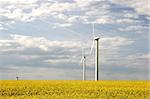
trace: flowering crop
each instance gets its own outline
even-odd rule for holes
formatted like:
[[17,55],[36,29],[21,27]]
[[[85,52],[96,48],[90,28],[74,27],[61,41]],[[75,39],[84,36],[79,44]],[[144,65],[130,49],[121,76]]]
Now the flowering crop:
[[0,99],[115,99],[150,99],[150,82],[148,81],[73,81],[67,80],[61,81],[41,80],[20,80],[16,81],[12,80],[1,80],[0,83]]

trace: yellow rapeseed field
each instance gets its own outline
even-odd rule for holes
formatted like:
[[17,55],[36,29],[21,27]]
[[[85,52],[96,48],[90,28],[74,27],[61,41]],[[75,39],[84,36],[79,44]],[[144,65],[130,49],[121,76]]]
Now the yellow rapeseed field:
[[0,83],[0,99],[150,99],[150,82],[148,81],[79,81],[69,80],[63,81],[59,80],[55,81],[51,80],[15,80],[1,80]]

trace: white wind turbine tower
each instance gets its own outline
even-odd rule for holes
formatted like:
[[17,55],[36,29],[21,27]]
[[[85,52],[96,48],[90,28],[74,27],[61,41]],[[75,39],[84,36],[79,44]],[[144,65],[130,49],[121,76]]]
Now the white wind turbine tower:
[[83,80],[86,80],[86,56],[84,55],[84,51],[82,47],[82,57],[80,63],[81,65],[82,63],[83,70],[82,74],[83,72]]
[[93,34],[92,32],[93,36],[93,42],[91,48],[90,54],[92,53],[94,46],[94,42],[95,44],[95,79],[96,81],[99,80],[99,39],[101,39],[97,36],[95,36],[94,26],[94,22],[93,24]]

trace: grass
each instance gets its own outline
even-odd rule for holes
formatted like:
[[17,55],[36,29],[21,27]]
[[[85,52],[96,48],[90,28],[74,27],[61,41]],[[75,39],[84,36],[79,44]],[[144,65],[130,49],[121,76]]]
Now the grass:
[[0,99],[115,99],[150,99],[150,82],[148,81],[80,81],[68,80],[64,81],[59,80],[55,81],[49,80],[17,80],[19,81],[13,80],[1,80],[0,83]]

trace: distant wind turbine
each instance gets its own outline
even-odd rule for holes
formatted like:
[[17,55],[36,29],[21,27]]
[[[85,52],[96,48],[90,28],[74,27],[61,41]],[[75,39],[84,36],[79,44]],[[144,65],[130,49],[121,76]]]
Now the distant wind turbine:
[[84,51],[82,46],[82,57],[80,61],[80,64],[82,64],[83,70],[82,74],[83,72],[83,80],[86,80],[86,56],[84,55]]
[[19,80],[19,77],[17,75],[16,79]]

